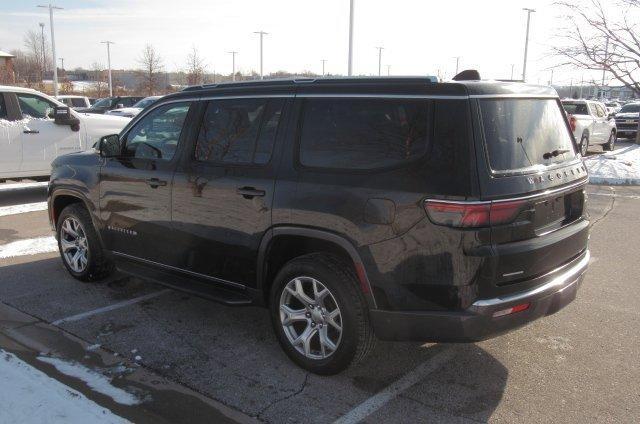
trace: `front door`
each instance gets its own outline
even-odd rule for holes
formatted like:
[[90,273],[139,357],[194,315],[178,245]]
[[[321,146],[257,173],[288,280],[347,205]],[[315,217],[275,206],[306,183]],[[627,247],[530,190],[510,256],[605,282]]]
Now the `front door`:
[[171,239],[171,198],[173,173],[179,156],[183,128],[188,117],[191,102],[180,102],[161,105],[152,110],[143,117],[122,136],[122,153],[119,157],[107,158],[101,169],[100,196],[101,231],[104,242],[108,249],[126,257],[142,259],[163,264],[170,264],[173,250]]
[[256,280],[256,265],[259,243],[271,224],[271,212],[277,167],[279,128],[284,126],[281,120],[285,99],[281,98],[259,99],[224,99],[212,100],[204,104],[204,114],[194,147],[188,156],[189,160],[176,171],[172,206],[176,245],[181,253],[179,267],[233,285],[253,285]]
[[57,125],[50,116],[56,104],[41,96],[30,93],[15,93],[23,116],[21,130],[22,160],[21,171],[28,172],[32,175],[49,175],[51,167],[51,162],[59,155],[80,151],[82,148],[80,131],[73,131],[69,125]]

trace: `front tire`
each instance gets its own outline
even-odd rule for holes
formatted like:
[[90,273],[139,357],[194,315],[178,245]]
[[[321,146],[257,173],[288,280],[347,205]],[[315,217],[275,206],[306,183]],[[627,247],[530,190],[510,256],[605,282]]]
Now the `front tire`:
[[609,137],[608,142],[603,145],[603,150],[608,151],[613,151],[615,146],[616,136],[616,132],[612,131]]
[[315,253],[296,258],[285,264],[276,277],[270,293],[270,311],[275,333],[282,348],[292,361],[301,367],[311,372],[322,375],[333,375],[364,359],[372,348],[375,340],[369,318],[365,300],[360,290],[355,276],[348,265],[333,255],[322,253]]
[[108,276],[113,270],[113,266],[105,256],[96,231],[88,212],[82,204],[72,204],[63,209],[58,219],[56,230],[59,250],[64,266],[73,277],[84,282],[94,281]]

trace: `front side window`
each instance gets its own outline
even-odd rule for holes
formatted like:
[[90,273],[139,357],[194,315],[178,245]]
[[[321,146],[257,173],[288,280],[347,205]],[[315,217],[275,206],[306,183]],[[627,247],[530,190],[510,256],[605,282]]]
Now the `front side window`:
[[499,172],[541,168],[555,163],[572,160],[576,155],[571,136],[566,124],[564,115],[556,100],[550,99],[488,99],[480,101],[482,124],[489,162],[492,169]]
[[280,99],[230,99],[228,100],[214,100],[208,102],[196,144],[195,157],[197,161],[226,164],[266,164],[270,159],[284,101]]
[[304,106],[302,126],[300,137],[300,163],[305,167],[366,170],[395,166],[417,158],[426,153],[428,145],[427,127],[429,103],[425,100],[383,99],[307,99]]
[[53,111],[55,104],[39,96],[31,94],[21,93],[16,93],[23,117],[40,118],[44,119],[49,118],[50,113]]
[[606,115],[604,110],[601,105],[596,105],[597,112],[597,116],[600,117],[604,117]]
[[111,108],[114,104],[115,98],[105,98],[99,100],[95,102],[93,106],[97,108]]
[[190,102],[182,102],[164,105],[157,108],[142,118],[129,132],[126,138],[124,154],[128,157],[148,159],[152,159],[171,160],[175,155],[180,137],[181,132],[189,110]]

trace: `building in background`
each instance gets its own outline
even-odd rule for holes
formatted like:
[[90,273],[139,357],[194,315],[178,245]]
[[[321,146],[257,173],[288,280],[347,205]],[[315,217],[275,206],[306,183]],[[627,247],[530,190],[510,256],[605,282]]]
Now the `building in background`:
[[15,84],[15,74],[13,65],[13,61],[15,56],[10,54],[0,50],[0,83],[5,84]]

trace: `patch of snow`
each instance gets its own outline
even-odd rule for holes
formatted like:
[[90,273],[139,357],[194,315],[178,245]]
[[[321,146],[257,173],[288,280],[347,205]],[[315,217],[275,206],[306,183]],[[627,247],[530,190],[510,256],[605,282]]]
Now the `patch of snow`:
[[37,360],[53,365],[59,372],[64,374],[81,380],[87,384],[91,389],[110,397],[116,402],[125,405],[136,405],[142,402],[136,396],[120,388],[115,387],[111,383],[112,379],[100,373],[90,369],[78,363],[67,361],[57,358],[41,356]]
[[53,252],[58,250],[58,245],[54,236],[46,236],[30,239],[20,240],[8,243],[0,246],[0,259],[5,259],[7,258]]
[[27,189],[42,187],[46,187],[48,184],[48,182],[31,182],[27,183],[8,183],[0,184],[0,191],[7,191]]
[[31,366],[14,355],[0,349],[0,415],[0,422],[7,423],[93,423],[124,423],[129,422],[100,406],[77,391],[48,376],[39,370]]
[[38,202],[36,203],[31,203],[0,207],[0,217],[30,212],[47,210],[47,202]]
[[135,361],[141,361],[142,359],[142,357],[138,355],[134,357]]
[[595,184],[629,185],[640,185],[640,145],[622,142],[618,142],[619,148],[614,151],[599,155],[588,156],[584,161],[589,171],[589,179],[590,183]]

